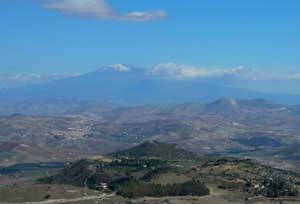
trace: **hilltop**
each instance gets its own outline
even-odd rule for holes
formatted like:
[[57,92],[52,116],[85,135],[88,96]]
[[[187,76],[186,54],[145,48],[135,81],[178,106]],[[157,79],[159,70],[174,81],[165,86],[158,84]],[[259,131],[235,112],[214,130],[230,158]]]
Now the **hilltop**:
[[140,158],[157,158],[167,160],[182,160],[195,159],[196,157],[197,156],[193,153],[179,148],[177,148],[175,144],[169,144],[163,143],[156,141],[146,141],[146,142],[126,150],[121,151],[110,154],[115,157],[119,157]]

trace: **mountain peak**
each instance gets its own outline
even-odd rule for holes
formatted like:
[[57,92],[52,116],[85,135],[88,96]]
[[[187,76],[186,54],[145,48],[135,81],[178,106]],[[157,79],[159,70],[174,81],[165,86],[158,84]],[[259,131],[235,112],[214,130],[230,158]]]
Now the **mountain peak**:
[[99,71],[107,71],[122,72],[128,72],[132,71],[132,68],[127,65],[121,64],[112,64],[114,65],[109,65],[99,69]]

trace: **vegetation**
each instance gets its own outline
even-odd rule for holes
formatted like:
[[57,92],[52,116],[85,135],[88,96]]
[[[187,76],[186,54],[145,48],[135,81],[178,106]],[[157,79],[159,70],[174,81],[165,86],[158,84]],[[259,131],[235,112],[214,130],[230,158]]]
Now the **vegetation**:
[[[235,192],[245,193],[251,196],[280,197],[283,196],[295,196],[299,194],[300,184],[300,175],[294,172],[277,169],[263,165],[250,159],[225,158],[199,158],[192,160],[176,160],[174,156],[183,150],[177,149],[172,145],[163,144],[156,142],[148,142],[125,151],[116,153],[108,163],[101,160],[81,160],[64,168],[59,174],[38,180],[42,183],[55,184],[67,184],[99,190],[109,190],[116,191],[119,195],[129,197],[137,197],[150,196],[154,197],[169,196],[181,196],[185,195],[200,196],[209,194],[209,191],[205,184],[208,183],[215,185],[220,189],[224,189]],[[156,157],[145,155],[150,155],[148,151],[154,153]],[[169,156],[166,152],[170,152]],[[168,160],[165,158],[173,158]]]
[[299,188],[290,181],[287,179],[281,176],[274,176],[272,177],[266,177],[261,184],[253,186],[254,185],[250,182],[252,181],[247,181],[245,185],[245,191],[253,193],[255,196],[260,195],[271,198],[286,197],[294,197],[299,195]]
[[176,148],[176,145],[170,144],[161,143],[157,141],[149,141],[142,144],[124,151],[117,152],[112,154],[113,156],[117,157],[121,157],[142,158],[152,158],[150,157],[160,158],[166,160],[180,160],[195,159],[196,155],[194,153],[181,149]]
[[201,182],[193,180],[194,181],[190,181],[183,183],[178,183],[162,185],[158,184],[148,183],[134,180],[130,180],[119,184],[120,183],[115,183],[111,184],[111,188],[117,191],[119,195],[131,198],[140,197],[150,196],[152,197],[175,196],[188,196],[186,195],[195,196],[201,196],[208,195],[210,191],[209,190],[206,186],[206,185]]
[[275,176],[263,178],[264,179],[258,190],[260,194],[262,194],[267,197],[274,197],[291,196],[295,196],[299,195],[299,191],[292,182],[282,176],[274,175]]

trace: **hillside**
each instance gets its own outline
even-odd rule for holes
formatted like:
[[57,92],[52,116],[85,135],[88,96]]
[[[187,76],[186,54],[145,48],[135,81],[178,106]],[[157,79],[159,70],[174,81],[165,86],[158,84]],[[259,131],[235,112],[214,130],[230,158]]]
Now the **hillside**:
[[157,141],[148,141],[146,142],[126,150],[121,151],[110,154],[115,157],[126,157],[139,159],[142,158],[157,158],[167,160],[182,160],[195,159],[196,155],[193,153],[182,149],[178,149],[175,144],[169,144],[161,143]]
[[[193,103],[147,106],[135,106],[127,107],[111,105],[103,105],[96,103],[74,103],[73,108],[63,111],[58,115],[46,114],[53,109],[58,109],[63,102],[59,102],[45,106],[45,115],[15,114],[0,117],[0,166],[5,166],[17,163],[32,162],[41,162],[72,161],[90,156],[114,152],[126,149],[149,140],[175,145],[199,155],[212,155],[235,156],[240,155],[253,157],[269,162],[289,162],[276,164],[282,168],[297,169],[300,155],[298,150],[300,146],[299,140],[300,130],[299,123],[300,111],[299,106],[288,106],[259,99],[251,100],[242,100],[223,98],[215,102],[206,104],[200,103]],[[42,110],[44,106],[31,104],[30,110]],[[22,109],[26,112],[26,105],[20,106],[18,110]]]
[[[125,156],[135,156],[135,158],[119,157],[120,153],[112,154],[118,156],[105,161],[103,160],[81,160],[64,168],[59,174],[41,179],[38,182],[50,184],[67,184],[82,187],[88,187],[92,189],[116,191],[119,195],[127,197],[139,197],[150,196],[159,197],[164,196],[205,195],[209,194],[209,190],[207,186],[214,186],[215,188],[242,193],[244,197],[262,196],[267,197],[298,196],[300,191],[300,174],[290,171],[281,170],[264,165],[249,159],[223,158],[205,158],[194,160],[186,160],[181,157],[175,160],[172,156],[170,161],[163,155],[171,149],[176,154],[180,152],[187,154],[183,150],[177,149],[171,145],[153,142],[153,143],[148,142],[132,148],[120,155]],[[152,152],[156,155],[156,159],[150,156]],[[161,148],[167,148],[164,152]]]

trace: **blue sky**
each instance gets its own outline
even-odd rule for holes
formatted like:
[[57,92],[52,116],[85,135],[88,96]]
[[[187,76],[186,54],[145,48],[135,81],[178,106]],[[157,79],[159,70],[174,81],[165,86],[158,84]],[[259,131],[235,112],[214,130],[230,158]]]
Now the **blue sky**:
[[[51,0],[47,2],[42,0],[1,0],[0,5],[1,10],[0,15],[0,74],[31,73],[76,72],[87,72],[108,64],[122,63],[148,67],[167,62],[205,67],[209,69],[244,66],[244,67],[275,72],[297,72],[300,66],[300,0],[250,0],[246,1],[236,0],[139,0],[115,0],[99,1],[105,4],[113,14],[99,13],[94,10],[87,14],[88,10],[79,10],[85,14],[75,12],[73,8],[60,8],[52,3],[66,0]],[[141,10],[145,13],[136,13]]]

